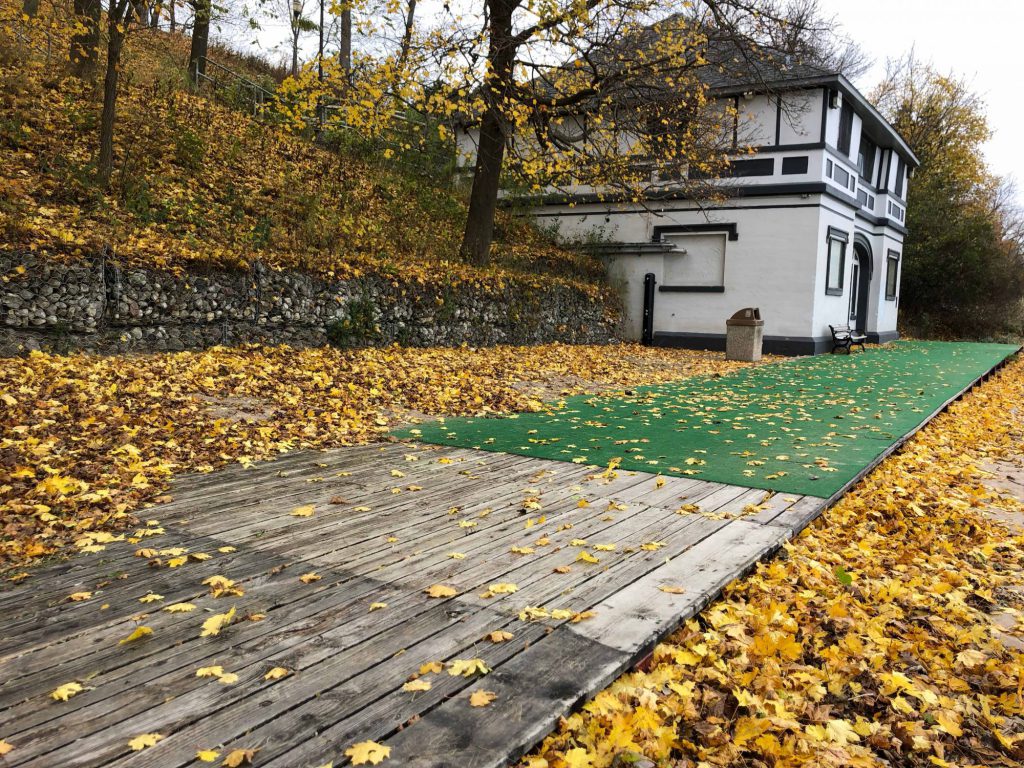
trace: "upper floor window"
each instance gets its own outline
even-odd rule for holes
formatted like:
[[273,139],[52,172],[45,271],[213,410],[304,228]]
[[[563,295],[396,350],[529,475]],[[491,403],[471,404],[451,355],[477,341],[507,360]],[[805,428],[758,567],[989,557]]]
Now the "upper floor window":
[[853,121],[853,108],[849,101],[844,100],[841,107],[840,114],[839,131],[837,143],[837,149],[844,154],[850,156]]
[[902,158],[897,158],[897,165],[895,187],[895,194],[901,198],[905,197],[903,188],[906,166]]
[[862,133],[859,150],[858,159],[858,170],[861,180],[871,183],[874,173],[874,169],[876,146],[867,136]]

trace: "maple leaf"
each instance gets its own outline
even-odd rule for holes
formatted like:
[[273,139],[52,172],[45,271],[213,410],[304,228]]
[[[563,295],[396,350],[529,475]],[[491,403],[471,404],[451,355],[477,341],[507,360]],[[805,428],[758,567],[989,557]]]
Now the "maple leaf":
[[139,751],[154,746],[165,737],[158,733],[146,733],[131,739],[128,743],[129,748],[134,751]]
[[417,692],[431,690],[432,684],[428,680],[416,679],[405,683],[402,687],[403,690],[409,692]]
[[164,599],[163,595],[153,593],[149,593],[139,599],[139,602],[148,603],[160,601]]
[[299,579],[302,583],[307,584],[317,581],[321,580],[321,576],[315,572],[308,572],[308,573],[300,575]]
[[497,694],[491,691],[479,690],[472,693],[469,698],[469,702],[472,707],[485,707],[490,705],[493,701],[497,699]]
[[119,641],[120,645],[128,644],[136,641],[153,634],[153,630],[149,627],[140,625],[135,628],[128,636]]
[[365,741],[353,745],[344,751],[345,756],[349,758],[353,765],[378,764],[389,757],[391,751],[390,747],[371,741]]
[[686,588],[681,586],[675,585],[659,585],[659,590],[664,592],[670,594],[678,595],[686,593]]
[[222,614],[215,614],[204,621],[201,628],[200,637],[214,636],[219,634],[222,629],[230,624],[234,617],[236,612],[235,606],[230,609],[230,610]]
[[59,686],[50,693],[51,698],[58,701],[66,701],[78,693],[84,690],[83,686],[75,681],[73,681]]
[[198,750],[196,754],[196,759],[202,762],[210,763],[214,762],[220,754],[219,751],[212,749],[207,749],[203,750]]
[[444,667],[443,663],[439,661],[426,662],[420,667],[419,672],[420,675],[435,673],[440,673]]
[[218,682],[228,685],[236,683],[240,677],[235,673],[229,673],[224,673],[218,677]]
[[309,517],[313,515],[315,511],[315,505],[309,504],[310,505],[305,505],[294,508],[290,513],[291,516],[302,517]]
[[264,675],[264,680],[278,680],[290,674],[290,670],[283,667],[274,667]]
[[4,756],[13,750],[15,747],[4,739],[0,739],[0,757]]
[[445,585],[435,584],[424,590],[429,597],[434,598],[444,598],[453,597],[459,593],[451,587]]
[[176,603],[164,606],[163,606],[161,610],[172,613],[183,613],[190,612],[196,609],[195,605],[191,603]]
[[592,555],[588,552],[584,550],[579,553],[576,558],[576,561],[584,562],[594,564],[600,562],[599,558]]
[[78,592],[72,593],[68,596],[67,600],[74,602],[78,602],[87,600],[91,599],[93,592],[84,591],[82,592]]
[[387,608],[389,604],[382,602],[372,602],[369,607],[369,611],[372,612],[378,610],[382,610]]
[[196,672],[196,677],[219,677],[224,674],[223,666],[211,666],[198,668]]
[[227,754],[221,764],[227,768],[239,768],[239,766],[247,765],[251,765],[259,748],[253,748],[251,749],[234,749]]
[[487,639],[494,643],[501,643],[513,639],[514,635],[512,633],[502,630],[496,630],[487,634]]
[[213,575],[203,580],[202,584],[210,587],[211,595],[216,598],[228,595],[235,596],[241,596],[245,593],[241,588],[236,585],[235,581],[221,575]]
[[448,669],[448,674],[452,676],[461,676],[470,677],[476,674],[485,674],[490,671],[483,660],[478,658],[472,659],[457,659],[450,662]]
[[537,606],[525,606],[519,614],[519,619],[522,621],[532,621],[549,618],[550,614],[548,610]]

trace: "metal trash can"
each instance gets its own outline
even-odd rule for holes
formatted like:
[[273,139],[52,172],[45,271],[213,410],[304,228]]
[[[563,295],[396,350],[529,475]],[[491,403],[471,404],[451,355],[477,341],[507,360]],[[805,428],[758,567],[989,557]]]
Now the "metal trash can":
[[726,341],[726,356],[728,360],[745,361],[756,361],[761,359],[762,355],[763,329],[764,322],[761,318],[759,308],[749,307],[738,311],[726,321],[727,328]]

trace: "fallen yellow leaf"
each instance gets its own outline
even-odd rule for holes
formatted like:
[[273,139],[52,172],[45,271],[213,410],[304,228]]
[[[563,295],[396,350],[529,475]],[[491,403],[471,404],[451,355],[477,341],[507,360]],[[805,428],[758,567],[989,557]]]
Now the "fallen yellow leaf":
[[157,742],[165,737],[158,733],[146,733],[131,739],[128,743],[129,748],[134,751],[140,751],[146,748],[155,746]]

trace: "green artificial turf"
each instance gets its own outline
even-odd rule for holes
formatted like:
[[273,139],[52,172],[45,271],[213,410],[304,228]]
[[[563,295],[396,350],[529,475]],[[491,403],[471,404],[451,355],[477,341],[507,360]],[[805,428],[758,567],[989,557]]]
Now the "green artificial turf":
[[828,497],[843,487],[887,448],[927,419],[936,409],[1018,349],[1012,345],[934,342],[898,342],[851,355],[820,355],[753,367],[716,377],[699,377],[596,396],[575,396],[548,405],[544,411],[494,418],[447,418],[398,433],[421,441],[603,466],[620,457],[622,469],[668,474],[790,493]]

